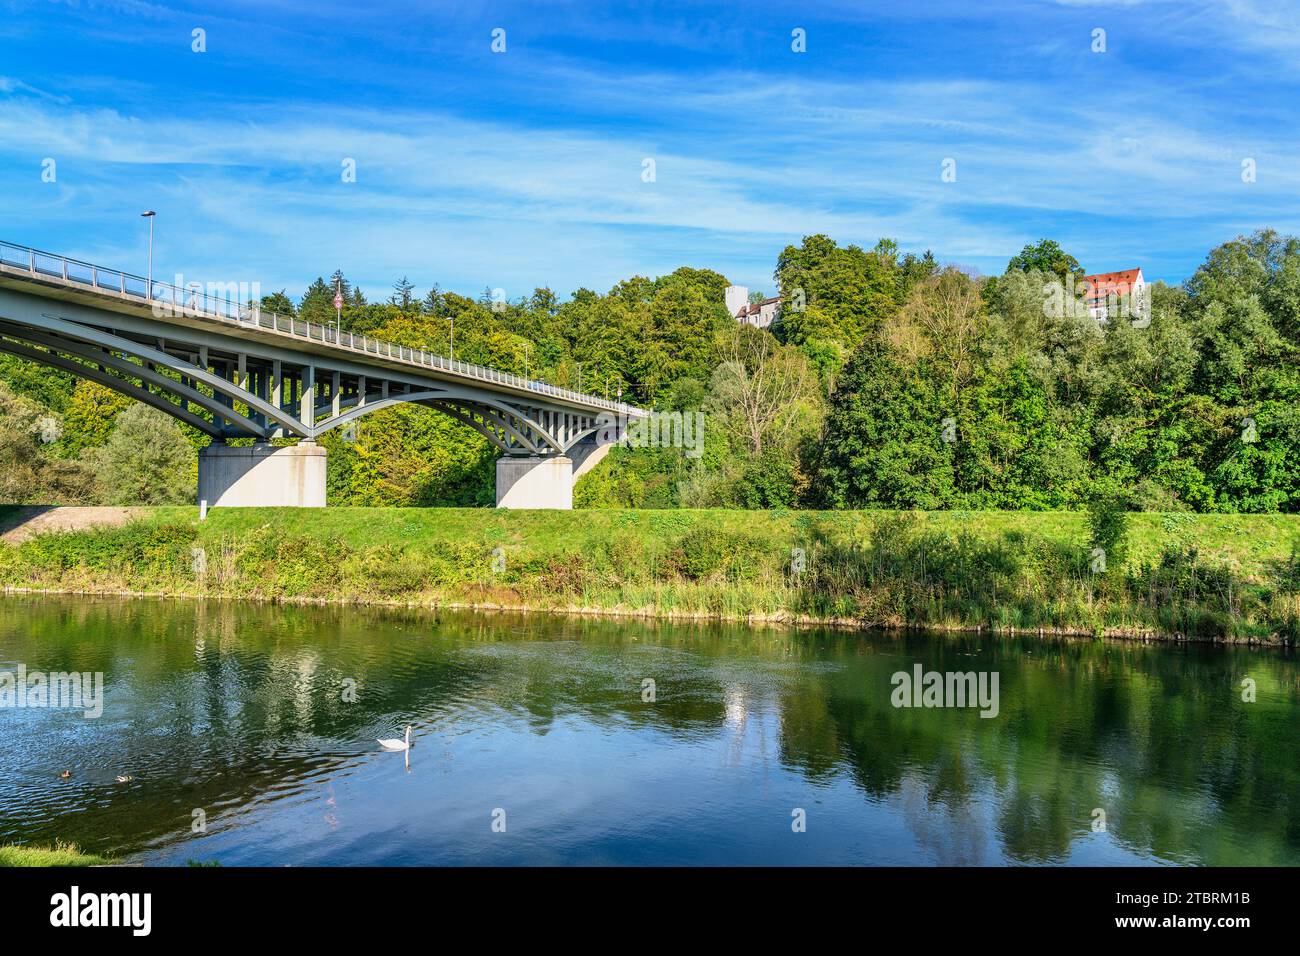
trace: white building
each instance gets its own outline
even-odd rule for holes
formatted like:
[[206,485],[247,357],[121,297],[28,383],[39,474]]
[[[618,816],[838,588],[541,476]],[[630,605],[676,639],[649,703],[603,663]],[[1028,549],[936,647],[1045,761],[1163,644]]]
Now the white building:
[[780,296],[765,299],[760,302],[751,304],[749,300],[749,289],[743,286],[731,285],[725,291],[725,303],[729,314],[738,321],[760,328],[769,328],[775,318],[781,301]]

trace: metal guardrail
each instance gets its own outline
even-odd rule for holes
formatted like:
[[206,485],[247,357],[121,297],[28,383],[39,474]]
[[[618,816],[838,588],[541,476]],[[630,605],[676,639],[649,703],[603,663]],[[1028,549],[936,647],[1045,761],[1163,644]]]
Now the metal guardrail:
[[243,304],[230,298],[210,295],[196,284],[186,289],[169,284],[149,279],[24,246],[0,241],[0,265],[7,269],[23,271],[38,279],[60,279],[68,286],[139,301],[157,309],[158,305],[174,314],[268,330],[354,352],[372,355],[422,368],[433,368],[479,381],[505,385],[546,396],[626,414],[640,415],[645,413],[637,407],[521,377],[514,374],[451,359],[424,350],[402,346],[292,317],[263,312],[259,304]]

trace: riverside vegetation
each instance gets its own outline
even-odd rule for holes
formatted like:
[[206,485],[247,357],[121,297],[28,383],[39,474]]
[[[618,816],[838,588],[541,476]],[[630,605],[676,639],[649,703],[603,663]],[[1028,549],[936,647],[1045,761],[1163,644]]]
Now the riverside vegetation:
[[9,868],[59,867],[81,867],[107,865],[112,861],[99,855],[84,853],[74,844],[60,842],[50,847],[38,847],[10,844],[0,846],[0,867]]
[[[18,545],[0,547],[0,584],[7,588],[259,599],[498,607],[732,619],[834,621],[864,626],[995,629],[1293,643],[1300,634],[1300,516],[1125,513],[1098,507],[1091,512],[746,512],[730,510],[611,510],[563,512],[501,512],[478,509],[216,509],[202,522],[193,507],[162,507],[125,526],[38,535]],[[1098,547],[1109,557],[1102,571],[1096,563]]]

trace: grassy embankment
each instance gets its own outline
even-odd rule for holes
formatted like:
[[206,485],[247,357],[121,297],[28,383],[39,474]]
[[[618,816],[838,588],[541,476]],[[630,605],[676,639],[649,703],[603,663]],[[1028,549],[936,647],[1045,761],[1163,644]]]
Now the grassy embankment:
[[[595,611],[646,615],[841,621],[880,626],[980,627],[1241,640],[1296,641],[1300,633],[1300,516],[1135,514],[1131,516],[1126,563],[1099,575],[1090,570],[1085,515],[1059,512],[827,512],[639,511],[514,512],[477,509],[216,509],[201,523],[194,508],[158,508],[125,527],[39,535],[17,546],[0,546],[0,587],[312,601],[386,602]],[[804,570],[791,568],[796,547],[804,552]]]
[[104,865],[110,863],[108,859],[99,856],[82,853],[75,844],[60,843],[51,848],[10,845],[0,845],[0,867],[78,867]]

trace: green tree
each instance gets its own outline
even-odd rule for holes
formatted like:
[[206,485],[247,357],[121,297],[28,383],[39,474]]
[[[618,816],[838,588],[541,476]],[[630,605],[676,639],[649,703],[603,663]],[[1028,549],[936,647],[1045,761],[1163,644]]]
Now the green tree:
[[1129,531],[1128,501],[1126,496],[1110,487],[1106,487],[1089,497],[1087,519],[1093,571],[1112,573],[1121,571],[1126,563]]
[[282,316],[295,316],[297,312],[297,307],[283,289],[262,297],[260,304],[262,311]]
[[394,291],[390,298],[390,302],[404,312],[413,310],[415,300],[415,285],[404,276],[394,284]]
[[1078,260],[1064,251],[1055,240],[1043,239],[1035,244],[1026,244],[1020,252],[1008,261],[1007,271],[1037,272],[1056,275],[1069,282],[1072,289],[1074,276],[1082,274],[1083,270]]
[[64,450],[73,456],[86,448],[100,446],[107,442],[121,413],[133,404],[131,400],[120,393],[86,379],[80,379],[65,409],[63,435]]
[[195,450],[172,418],[158,410],[142,404],[133,404],[121,414],[111,435],[104,445],[89,452],[88,459],[96,468],[101,500],[108,504],[125,505],[157,505],[193,503],[197,466]]
[[335,292],[334,288],[319,276],[309,286],[301,300],[298,311],[303,319],[320,324],[326,324],[335,320],[335,309],[333,303]]
[[891,248],[878,246],[877,251],[867,252],[854,245],[841,248],[826,235],[804,237],[801,246],[787,246],[778,257],[775,276],[783,301],[780,324],[776,332],[784,341],[799,344],[812,339],[837,341],[852,348],[869,332],[879,327],[898,310],[906,290]]
[[51,410],[30,399],[17,395],[0,382],[0,504],[88,504],[93,502],[94,475],[81,461],[59,458],[51,454],[51,439],[60,430],[57,418]]
[[901,362],[880,338],[872,336],[859,346],[841,375],[830,404],[812,485],[812,499],[823,507],[846,508],[880,507],[933,509],[951,506],[955,498],[951,444],[944,439],[954,435],[955,422],[946,421],[932,383],[915,367]]

